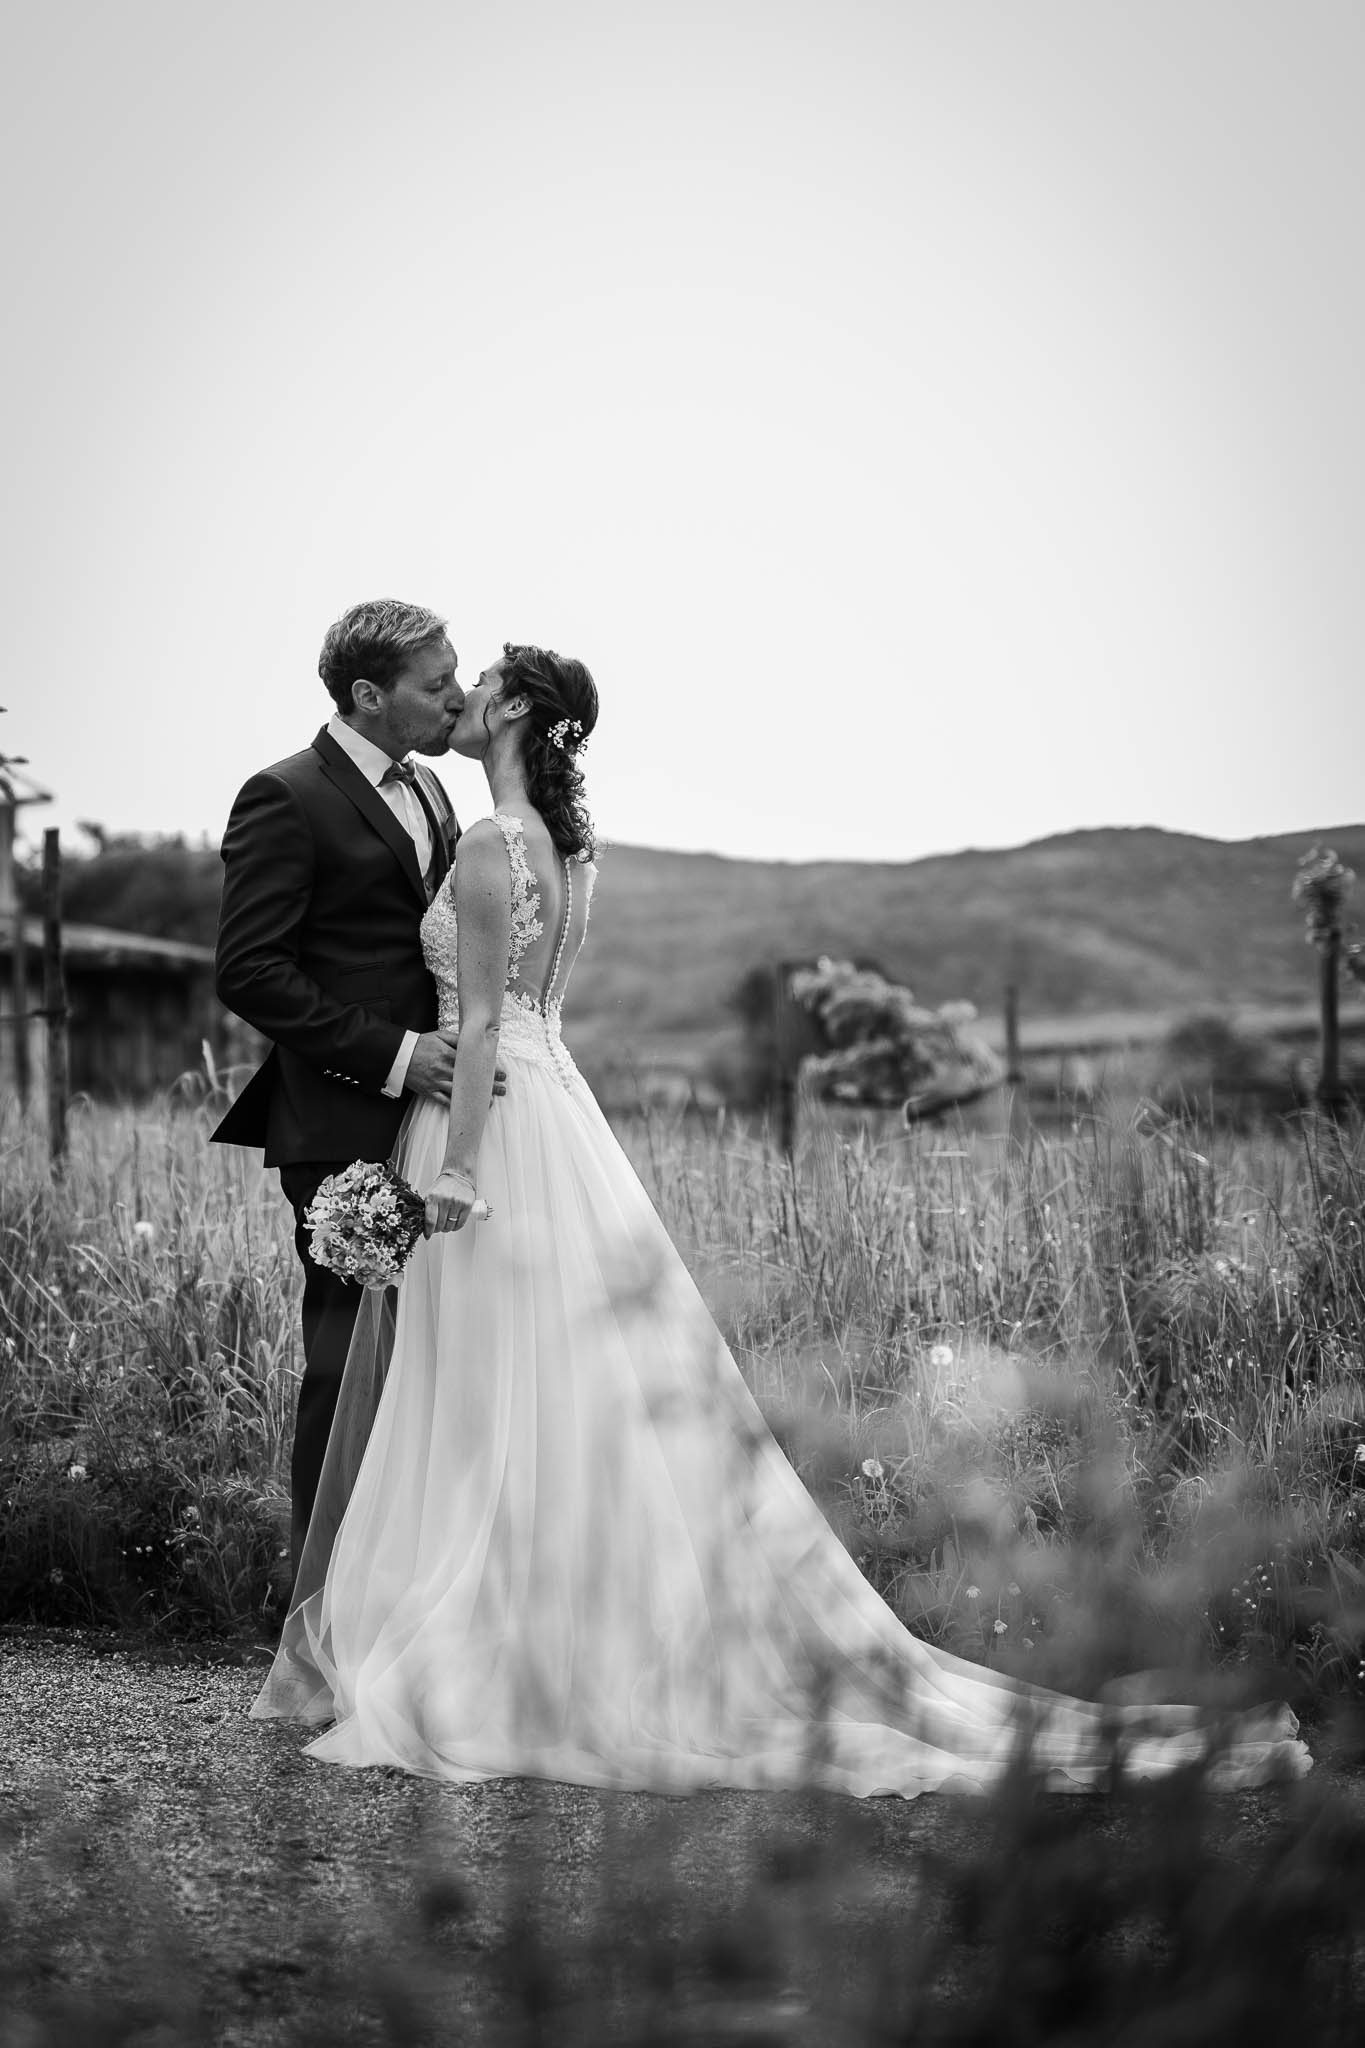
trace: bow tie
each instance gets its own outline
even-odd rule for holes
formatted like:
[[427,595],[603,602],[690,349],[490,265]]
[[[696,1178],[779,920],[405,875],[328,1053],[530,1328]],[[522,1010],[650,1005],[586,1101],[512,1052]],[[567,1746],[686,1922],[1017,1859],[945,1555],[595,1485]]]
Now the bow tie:
[[381,776],[381,785],[397,781],[416,788],[416,770],[414,764],[406,760],[393,760]]

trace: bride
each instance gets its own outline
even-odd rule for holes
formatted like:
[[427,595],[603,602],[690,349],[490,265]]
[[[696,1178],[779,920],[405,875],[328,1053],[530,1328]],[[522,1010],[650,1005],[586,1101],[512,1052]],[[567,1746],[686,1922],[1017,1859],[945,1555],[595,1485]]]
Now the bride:
[[[1155,1775],[1217,1749],[1216,1780],[1232,1785],[1309,1767],[1287,1708],[1242,1717],[1219,1744],[1194,1708],[1107,1709],[1028,1686],[930,1647],[912,1636],[868,1584],[784,1459],[651,1204],[563,1043],[560,1004],[585,936],[596,867],[577,757],[597,721],[597,690],[582,663],[510,643],[467,696],[451,745],[484,765],[495,810],[461,837],[453,872],[427,912],[421,939],[440,997],[440,1025],[460,1027],[451,1105],[416,1100],[398,1137],[394,1166],[426,1196],[426,1230],[395,1293],[364,1298],[290,1615],[253,1715],[331,1724],[308,1745],[311,1756],[351,1766],[390,1765],[456,1782],[522,1774],[587,1785],[679,1791],[706,1786],[782,1788],[818,1782],[859,1796],[990,1785],[1026,1737],[1058,1790],[1097,1786],[1110,1775],[1116,1732],[1128,1771]],[[491,1102],[495,1063],[507,1070],[507,1096]]]

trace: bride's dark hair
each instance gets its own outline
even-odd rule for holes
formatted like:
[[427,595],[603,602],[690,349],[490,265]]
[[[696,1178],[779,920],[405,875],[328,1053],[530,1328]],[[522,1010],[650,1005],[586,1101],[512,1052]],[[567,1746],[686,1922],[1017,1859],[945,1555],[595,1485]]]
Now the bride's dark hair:
[[565,858],[593,859],[596,848],[594,827],[583,798],[584,780],[575,758],[595,726],[598,713],[597,691],[591,673],[580,661],[531,645],[504,643],[502,694],[524,696],[530,704],[524,759],[529,799],[544,820],[557,851]]

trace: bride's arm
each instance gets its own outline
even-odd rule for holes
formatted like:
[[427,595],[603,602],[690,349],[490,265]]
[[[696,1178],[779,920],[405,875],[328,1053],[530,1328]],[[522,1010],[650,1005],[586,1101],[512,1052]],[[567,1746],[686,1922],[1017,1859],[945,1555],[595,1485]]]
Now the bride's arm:
[[473,825],[460,839],[455,863],[454,886],[457,921],[457,979],[460,1019],[443,1170],[426,1199],[426,1233],[460,1228],[467,1219],[476,1195],[475,1165],[493,1094],[501,1010],[509,963],[511,930],[511,888],[507,849],[499,828],[489,820]]

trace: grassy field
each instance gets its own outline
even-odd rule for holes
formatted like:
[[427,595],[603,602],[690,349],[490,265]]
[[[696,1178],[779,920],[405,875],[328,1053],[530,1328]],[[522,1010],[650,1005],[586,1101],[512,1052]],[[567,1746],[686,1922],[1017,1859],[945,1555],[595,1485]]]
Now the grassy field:
[[[1358,1691],[1365,1644],[1362,1139],[1313,1122],[1238,1138],[1087,1118],[1058,1136],[884,1131],[810,1111],[793,1169],[761,1129],[726,1117],[627,1120],[620,1132],[775,1428],[863,1567],[913,1627],[956,1650],[1083,1691],[1142,1665],[1269,1663],[1310,1703]],[[134,1624],[175,1631],[267,1631],[279,1596],[285,1460],[299,1360],[293,1258],[274,1181],[243,1154],[208,1145],[206,1107],[186,1099],[143,1110],[79,1112],[69,1174],[52,1187],[35,1133],[10,1124],[0,1218],[0,1459],[7,1510],[0,1540],[0,1618]]]
[[[1224,1812],[1196,1772],[1086,1820],[1013,1778],[970,1830],[914,1836],[889,1862],[886,1831],[837,1806],[776,1806],[721,1922],[685,1902],[720,1845],[705,1801],[660,1844],[610,1820],[598,1849],[601,1913],[567,1932],[532,1857],[505,1914],[445,1868],[426,1877],[392,1964],[371,1981],[338,1974],[335,2039],[442,2041],[451,2002],[486,1984],[497,2025],[461,2038],[507,2041],[942,2043],[1199,2039],[1202,2044],[1354,2040],[1365,1955],[1365,1821],[1339,1773],[1360,1752],[1365,1679],[1365,1264],[1361,1246],[1365,1137],[1313,1122],[1238,1136],[1090,1117],[1051,1135],[885,1130],[809,1113],[794,1168],[755,1126],[722,1116],[627,1120],[620,1131],[781,1440],[864,1570],[915,1630],[971,1658],[1089,1695],[1291,1698],[1336,1775]],[[178,1655],[270,1639],[282,1590],[283,1468],[298,1361],[294,1264],[272,1175],[206,1142],[209,1107],[186,1096],[138,1111],[82,1110],[67,1178],[54,1188],[34,1132],[8,1125],[0,1213],[0,1622],[131,1626]],[[165,1986],[153,1967],[126,1997],[55,1989],[41,1900],[81,1895],[83,1923],[114,1948],[118,1908],[88,1895],[89,1851],[60,1822],[20,1811],[16,1841],[43,1860],[42,1889],[0,1909],[0,1972],[35,2041],[164,2039]],[[331,1934],[339,1970],[357,1922]]]

